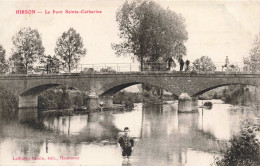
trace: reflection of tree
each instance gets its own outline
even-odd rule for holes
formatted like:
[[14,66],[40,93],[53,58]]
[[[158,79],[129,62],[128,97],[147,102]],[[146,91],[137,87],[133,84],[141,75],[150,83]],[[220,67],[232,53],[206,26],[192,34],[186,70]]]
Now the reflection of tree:
[[[44,142],[43,140],[37,141],[39,140],[32,140],[34,141],[28,140],[24,140],[22,141],[17,141],[15,146],[16,148],[15,147],[15,152],[13,152],[13,154],[17,153],[20,154],[18,153],[22,154],[20,156],[27,157],[38,157],[41,151],[41,147],[42,147]],[[20,155],[17,155],[15,156],[19,156]]]
[[88,121],[87,125],[82,131],[78,137],[79,140],[83,139],[85,142],[100,141],[109,141],[106,143],[115,143],[117,138],[117,135],[119,131],[114,125],[113,123],[113,119],[112,112],[108,111],[100,113],[89,113],[88,116]]
[[[184,164],[187,160],[187,149],[191,148],[199,151],[208,152],[216,152],[219,148],[219,142],[216,142],[214,137],[211,134],[202,132],[198,128],[198,114],[180,114],[176,113],[177,110],[173,109],[169,106],[164,106],[161,111],[160,106],[156,105],[152,105],[144,107],[144,124],[142,130],[143,145],[139,148],[143,148],[146,154],[154,154],[150,157],[155,158],[163,155],[175,157],[176,160],[183,161],[180,163]],[[174,127],[177,119],[178,123],[177,128]],[[178,116],[178,118],[175,117]]]
[[179,147],[178,150],[178,159],[179,163],[184,164],[188,163],[187,162],[187,149],[186,149]]
[[[1,137],[0,141],[1,143],[2,138],[4,135],[3,127],[4,125],[2,114],[0,113],[0,139]],[[0,111],[1,112],[1,109]]]
[[[144,131],[144,136],[147,136],[147,134],[152,137],[154,136],[158,137],[162,137],[166,135],[167,133],[166,128],[167,130],[167,125],[165,121],[163,119],[165,118],[163,114],[163,109],[162,105],[156,104],[158,105],[148,104],[143,107],[145,110],[145,114],[144,118],[146,122],[148,121],[150,125],[150,128],[148,132]],[[158,131],[158,127],[160,127],[160,128]]]
[[[18,123],[17,120],[7,122],[3,120],[2,122],[2,119],[0,123],[2,123],[0,129],[1,134],[0,135],[1,140],[6,137],[8,137],[6,139],[12,142],[12,146],[9,147],[12,155],[14,156],[23,157],[38,157],[40,153],[42,145],[43,145],[44,141],[39,133],[37,129],[32,128],[27,124]],[[13,138],[20,138],[18,139],[9,139],[10,137]],[[2,131],[1,129],[2,126]]]
[[[90,143],[94,141],[95,142],[109,141],[107,142],[109,143],[115,143],[116,141],[119,130],[114,126],[112,112],[110,111],[105,111],[107,112],[97,113],[90,113],[86,115],[81,115],[80,117],[76,116],[78,118],[72,117],[74,116],[56,117],[45,117],[43,121],[48,131],[54,131],[59,133],[59,134],[56,139],[56,141],[61,142],[59,141],[66,143],[79,143],[86,142]],[[80,129],[80,131],[74,132],[72,131],[76,127]],[[83,123],[79,123],[78,120],[83,121]],[[75,121],[77,125],[75,127]]]

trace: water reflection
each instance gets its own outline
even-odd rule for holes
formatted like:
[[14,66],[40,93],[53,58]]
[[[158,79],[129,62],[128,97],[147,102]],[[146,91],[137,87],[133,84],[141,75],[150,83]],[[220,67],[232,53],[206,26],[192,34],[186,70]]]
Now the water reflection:
[[25,109],[19,109],[18,114],[18,118],[19,122],[31,122],[33,123],[38,121],[38,112],[37,108],[25,108],[27,109],[23,108]]
[[80,131],[87,125],[88,121],[88,115],[84,115],[80,116],[78,115],[74,115],[76,116],[57,117],[52,117],[43,120],[44,125],[46,128],[47,129],[55,131],[53,132],[58,132],[61,134],[65,134],[70,135],[70,134],[74,135],[76,134],[80,134]]
[[[218,101],[213,101],[214,105],[211,110],[205,109],[200,109],[199,113],[189,114],[178,114],[177,109],[177,102],[171,104],[161,105],[148,105],[136,104],[133,110],[128,112],[112,111],[106,111],[99,113],[93,113],[81,115],[77,114],[70,116],[57,117],[37,116],[33,113],[32,116],[36,120],[30,124],[24,123],[19,123],[18,120],[0,120],[0,162],[4,161],[8,165],[18,165],[16,164],[31,165],[76,165],[122,165],[121,151],[116,144],[117,137],[125,126],[129,127],[131,131],[131,135],[135,138],[136,146],[133,155],[132,165],[177,165],[208,166],[212,162],[214,153],[219,151],[221,142],[226,140],[239,131],[243,119],[250,117],[257,122],[257,118],[258,114],[249,109],[237,107],[221,103]],[[13,157],[41,157],[46,160],[13,160]],[[69,157],[77,156],[80,160],[60,160],[60,156]],[[24,112],[18,119],[23,119],[31,110]],[[55,160],[48,160],[48,157],[52,158]]]

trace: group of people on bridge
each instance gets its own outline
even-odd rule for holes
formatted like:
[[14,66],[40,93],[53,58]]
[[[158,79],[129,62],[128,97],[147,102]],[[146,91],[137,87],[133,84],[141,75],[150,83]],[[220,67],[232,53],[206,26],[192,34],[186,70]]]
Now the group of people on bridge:
[[[190,70],[190,66],[188,65],[190,65],[190,61],[188,60],[187,59],[184,63],[184,60],[181,58],[178,59],[179,66],[179,68],[180,66],[179,71],[188,71]],[[177,66],[177,65],[173,59],[174,58],[170,57],[166,60],[167,64],[167,69],[168,71],[175,70],[175,69]]]

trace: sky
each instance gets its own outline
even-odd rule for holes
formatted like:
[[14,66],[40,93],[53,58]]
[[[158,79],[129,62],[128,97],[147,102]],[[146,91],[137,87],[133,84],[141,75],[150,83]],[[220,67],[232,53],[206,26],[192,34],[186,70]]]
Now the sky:
[[[71,26],[79,33],[83,39],[84,45],[87,50],[87,55],[79,62],[83,64],[110,63],[130,63],[133,61],[128,57],[118,57],[111,47],[111,43],[118,43],[120,40],[118,34],[119,32],[116,20],[116,12],[124,1],[120,0],[26,0],[0,0],[0,43],[6,50],[6,57],[11,56],[12,38],[21,28],[29,26],[34,29],[38,30],[42,37],[42,40],[46,55],[54,55],[54,50],[57,40],[65,30],[66,32]],[[185,44],[187,48],[187,54],[184,60],[189,58],[190,62],[202,56],[208,56],[215,62],[224,62],[226,56],[229,56],[230,62],[242,62],[244,57],[248,56],[253,41],[256,35],[260,33],[260,0],[167,0],[156,0],[163,8],[168,8],[181,15],[185,18],[185,22],[189,38]],[[83,10],[100,11],[103,13],[87,14],[64,14],[65,10]],[[36,10],[36,12],[44,12],[31,15],[27,14],[16,14],[16,10]],[[53,14],[53,10],[58,11],[60,10],[64,12],[60,14]],[[51,12],[51,14],[44,14],[45,10]]]

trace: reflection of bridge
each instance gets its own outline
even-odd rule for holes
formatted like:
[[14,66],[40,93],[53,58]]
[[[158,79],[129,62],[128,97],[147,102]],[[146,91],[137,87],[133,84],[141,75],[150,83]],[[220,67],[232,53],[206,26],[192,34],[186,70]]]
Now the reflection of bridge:
[[192,73],[176,72],[172,73],[164,72],[136,72],[134,73],[92,74],[73,74],[51,75],[4,75],[0,76],[0,86],[2,86],[14,94],[19,100],[19,107],[37,107],[38,101],[38,95],[42,92],[50,88],[60,85],[64,85],[69,87],[73,87],[86,92],[86,94],[96,93],[97,97],[111,96],[117,92],[127,87],[137,84],[144,83],[155,87],[159,87],[171,92],[177,96],[179,96],[183,93],[187,93],[192,97],[193,97],[215,88],[228,85],[240,84],[256,86],[260,86],[260,74],[225,73],[221,72],[209,73],[206,72],[202,73]]

